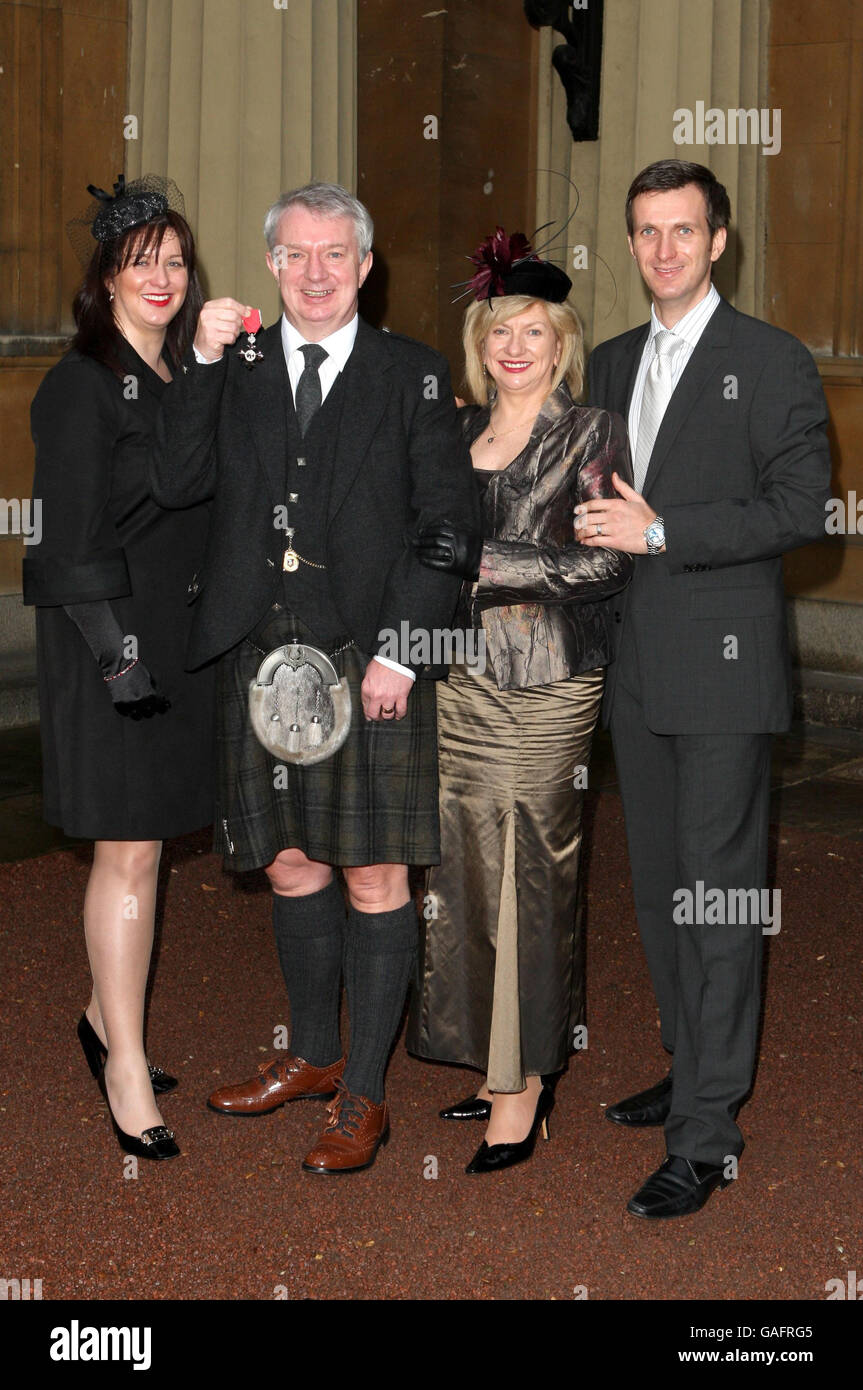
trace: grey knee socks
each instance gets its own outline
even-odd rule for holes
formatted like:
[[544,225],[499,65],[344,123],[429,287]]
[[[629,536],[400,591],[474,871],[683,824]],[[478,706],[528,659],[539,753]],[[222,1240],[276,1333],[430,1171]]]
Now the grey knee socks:
[[273,923],[279,958],[289,997],[291,1016],[290,1051],[315,1066],[323,1067],[337,1061],[342,1054],[339,1027],[339,1009],[345,915],[344,901],[338,884],[334,878],[327,887],[315,893],[299,897],[273,896]]
[[367,913],[351,908],[348,915],[344,954],[344,973],[350,1021],[350,1046],[344,1081],[351,1093],[365,1096],[374,1103],[382,1102],[384,1071],[401,1018],[418,948],[418,920],[415,904],[411,901],[404,906],[386,913]]

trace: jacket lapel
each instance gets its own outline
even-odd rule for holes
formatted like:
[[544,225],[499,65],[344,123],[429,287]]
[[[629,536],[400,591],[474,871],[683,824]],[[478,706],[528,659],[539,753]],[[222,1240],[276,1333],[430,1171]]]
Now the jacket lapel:
[[643,491],[646,497],[654,485],[682,426],[691,412],[702,400],[704,389],[709,379],[723,364],[722,353],[730,343],[735,310],[723,299],[717,307],[707,325],[677,383],[657,434],[650,460]]
[[[285,391],[291,391],[281,338],[281,319],[258,336],[257,344],[264,356],[250,369],[241,368],[239,387],[258,457],[268,481],[269,490],[274,504],[284,504],[287,438],[285,412],[286,408]],[[237,351],[236,345],[226,351]]]
[[615,376],[619,386],[619,395],[613,407],[627,422],[631,400],[645,343],[649,332],[650,324],[648,323],[629,336],[629,341],[623,345],[621,369]]
[[340,415],[339,429],[333,456],[333,467],[328,509],[328,522],[332,520],[345,500],[356,475],[373,441],[376,431],[387,405],[392,386],[392,351],[385,334],[372,328],[360,318],[355,346],[344,369],[345,392]]

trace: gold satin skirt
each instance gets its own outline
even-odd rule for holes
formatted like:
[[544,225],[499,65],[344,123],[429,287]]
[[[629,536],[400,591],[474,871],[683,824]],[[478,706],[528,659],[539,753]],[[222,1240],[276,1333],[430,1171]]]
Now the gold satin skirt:
[[540,687],[499,691],[490,668],[479,676],[463,666],[453,666],[447,683],[438,685],[441,864],[429,872],[416,985],[408,1027],[407,1048],[422,1057],[470,1066],[486,1074],[491,1091],[516,1092],[524,1089],[526,1076],[552,1073],[563,1069],[584,1011],[584,953],[579,910],[579,866],[584,776],[603,689],[603,668]]

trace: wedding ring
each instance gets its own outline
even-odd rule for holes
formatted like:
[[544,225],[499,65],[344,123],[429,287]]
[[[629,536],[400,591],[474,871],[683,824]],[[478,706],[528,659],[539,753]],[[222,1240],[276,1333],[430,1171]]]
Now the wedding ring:
[[603,533],[601,524],[596,524],[596,534],[600,537]]
[[381,714],[393,714],[395,711],[395,707],[381,707]]

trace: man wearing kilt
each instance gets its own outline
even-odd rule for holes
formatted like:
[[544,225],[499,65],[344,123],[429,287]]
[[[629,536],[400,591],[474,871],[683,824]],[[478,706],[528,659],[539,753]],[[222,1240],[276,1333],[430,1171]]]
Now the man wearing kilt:
[[[217,846],[232,871],[264,866],[273,890],[273,927],[292,1012],[290,1051],[260,1066],[252,1079],[216,1090],[209,1107],[230,1116],[265,1114],[296,1098],[331,1098],[325,1125],[302,1167],[323,1175],[369,1168],[389,1130],[383,1078],[416,958],[418,927],[406,865],[439,863],[435,688],[441,668],[412,664],[414,636],[425,646],[452,620],[460,580],[419,564],[412,542],[420,532],[445,520],[475,533],[479,519],[468,453],[460,437],[447,364],[440,354],[410,339],[373,329],[357,316],[358,291],[372,267],[372,223],[366,208],[338,185],[316,183],[283,195],[266,214],[267,262],[280,287],[284,312],[278,323],[232,348],[243,330],[257,327],[251,308],[229,297],[210,301],[201,312],[194,346],[164,401],[152,471],[153,493],[162,505],[179,507],[214,498],[205,567],[189,587],[194,610],[189,669],[219,658]],[[331,756],[308,765],[280,761],[256,738],[249,716],[249,689],[267,652],[294,643],[308,643],[326,655],[350,690],[352,710],[348,737]],[[350,1048],[342,1057],[338,1010],[342,974],[349,1004]],[[392,633],[412,635],[392,658]],[[348,909],[334,874],[335,866],[345,873]]]

